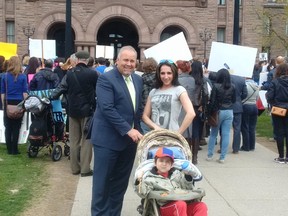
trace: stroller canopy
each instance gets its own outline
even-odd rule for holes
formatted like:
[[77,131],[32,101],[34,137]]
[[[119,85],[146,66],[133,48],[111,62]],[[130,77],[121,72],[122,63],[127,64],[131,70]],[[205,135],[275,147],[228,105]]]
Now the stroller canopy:
[[192,154],[189,146],[186,140],[181,134],[164,129],[160,130],[154,130],[146,134],[145,135],[138,144],[137,153],[138,163],[140,164],[149,158],[148,155],[151,154],[151,151],[155,150],[159,147],[163,146],[170,147],[174,147],[179,148],[180,151],[184,153],[185,157],[185,159],[191,161],[192,157]]

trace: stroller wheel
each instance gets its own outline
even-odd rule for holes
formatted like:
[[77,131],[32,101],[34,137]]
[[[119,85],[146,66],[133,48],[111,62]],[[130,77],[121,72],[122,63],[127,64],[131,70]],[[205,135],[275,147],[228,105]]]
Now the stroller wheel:
[[70,156],[70,147],[67,143],[68,141],[69,144],[69,140],[67,140],[67,142],[65,142],[64,147],[64,155],[66,156]]
[[29,158],[35,158],[38,154],[39,147],[38,146],[34,146],[30,144],[32,143],[28,142],[27,153]]
[[53,161],[59,161],[61,159],[62,155],[62,147],[60,145],[56,144],[53,146],[53,147],[51,155]]

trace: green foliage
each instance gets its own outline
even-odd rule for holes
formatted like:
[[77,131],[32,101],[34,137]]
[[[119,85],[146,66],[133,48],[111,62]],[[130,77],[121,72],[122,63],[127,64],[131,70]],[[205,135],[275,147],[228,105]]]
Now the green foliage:
[[32,159],[27,157],[26,150],[26,145],[19,145],[19,149],[22,154],[18,155],[8,155],[6,149],[6,145],[0,143],[0,210],[0,216],[14,216],[18,215],[23,211],[35,194],[38,194],[41,189],[45,183],[43,180],[45,167],[48,161],[43,161],[43,157]]
[[271,120],[271,116],[269,115],[267,111],[266,110],[263,114],[258,117],[256,128],[256,132],[257,136],[261,137],[265,137],[272,138],[273,136],[273,129]]

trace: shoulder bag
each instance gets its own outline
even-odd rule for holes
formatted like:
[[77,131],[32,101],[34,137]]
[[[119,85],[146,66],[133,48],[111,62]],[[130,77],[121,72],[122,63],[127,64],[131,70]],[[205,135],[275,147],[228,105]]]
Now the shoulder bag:
[[8,118],[13,119],[19,119],[23,117],[24,113],[24,109],[23,109],[17,105],[12,105],[8,104],[8,85],[7,87],[8,83],[8,75],[6,72],[6,113]]
[[219,114],[219,110],[215,110],[217,111],[213,111],[210,115],[208,115],[207,121],[208,125],[213,126],[211,127],[216,127],[218,124]]
[[271,114],[276,115],[281,117],[285,117],[287,113],[287,109],[275,106],[272,106],[271,113]]

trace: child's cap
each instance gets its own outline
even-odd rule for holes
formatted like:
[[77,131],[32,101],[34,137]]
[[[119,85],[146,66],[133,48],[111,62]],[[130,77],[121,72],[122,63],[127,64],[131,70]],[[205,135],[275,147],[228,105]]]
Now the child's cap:
[[156,158],[169,157],[173,160],[171,161],[174,162],[174,160],[173,151],[169,149],[164,147],[161,147],[156,151],[155,158],[158,157]]

